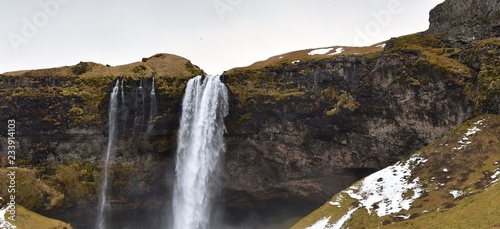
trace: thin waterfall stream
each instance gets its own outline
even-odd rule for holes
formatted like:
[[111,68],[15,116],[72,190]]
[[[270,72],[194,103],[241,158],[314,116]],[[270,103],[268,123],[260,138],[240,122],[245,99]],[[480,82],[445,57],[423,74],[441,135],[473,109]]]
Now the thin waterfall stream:
[[99,197],[98,215],[97,224],[97,228],[101,229],[105,229],[107,227],[106,216],[106,212],[110,210],[109,201],[107,200],[108,184],[108,175],[109,165],[112,153],[115,147],[116,137],[116,133],[118,106],[118,93],[120,85],[120,80],[117,80],[111,94],[110,99],[110,104],[108,114],[109,119],[108,136],[108,142],[106,154],[104,164],[103,176],[100,196]]
[[150,110],[148,124],[147,130],[147,134],[150,135],[153,130],[154,126],[154,119],[157,113],[157,103],[155,89],[155,80],[153,76],[152,80],[150,96]]

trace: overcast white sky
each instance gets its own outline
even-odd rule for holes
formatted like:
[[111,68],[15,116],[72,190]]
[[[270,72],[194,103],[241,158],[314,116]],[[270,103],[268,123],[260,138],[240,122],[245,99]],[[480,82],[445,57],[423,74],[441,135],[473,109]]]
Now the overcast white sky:
[[81,61],[91,61],[103,64],[120,65],[134,62],[158,53],[171,53],[187,58],[210,74],[217,74],[234,67],[245,66],[268,57],[296,50],[341,45],[358,46],[372,44],[397,36],[423,31],[428,28],[428,17],[429,11],[444,0],[247,0],[94,0],[0,0],[0,72],[27,69],[33,69],[73,65]]

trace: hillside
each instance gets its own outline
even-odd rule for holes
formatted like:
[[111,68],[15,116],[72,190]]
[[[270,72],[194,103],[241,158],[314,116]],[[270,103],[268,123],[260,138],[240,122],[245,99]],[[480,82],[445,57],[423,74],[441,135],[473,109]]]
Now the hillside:
[[19,229],[29,228],[44,229],[74,229],[71,225],[61,221],[54,219],[46,217],[31,211],[22,206],[18,205],[16,207],[16,216],[15,221],[8,220],[11,224],[16,226]]
[[482,115],[466,122],[448,133],[443,137],[408,157],[361,180],[333,197],[321,207],[297,223],[293,228],[307,228],[311,229],[326,228],[376,228],[380,227],[389,228],[495,228],[500,226],[500,206],[496,203],[500,202],[500,187],[497,183],[500,179],[500,115]]

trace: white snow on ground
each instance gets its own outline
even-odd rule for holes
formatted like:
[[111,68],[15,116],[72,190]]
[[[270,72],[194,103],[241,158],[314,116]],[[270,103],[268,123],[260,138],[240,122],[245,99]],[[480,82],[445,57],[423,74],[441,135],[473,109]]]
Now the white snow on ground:
[[385,48],[386,44],[387,43],[383,43],[383,44],[378,45],[375,47]]
[[344,48],[337,48],[335,52],[333,53],[327,54],[330,55],[336,55],[342,53],[344,50]]
[[330,201],[329,204],[333,206],[338,206],[336,207],[341,208],[341,204],[340,204],[343,200],[344,199],[342,194],[339,194],[335,200],[336,201]]
[[300,63],[300,60],[296,60],[291,62],[293,63],[291,64],[295,64]]
[[454,198],[455,199],[459,198],[459,197],[463,196],[464,193],[462,191],[458,190],[450,190],[449,192]]
[[446,172],[450,171],[446,168],[445,168],[441,171]]
[[312,51],[307,54],[309,55],[323,55],[331,51],[332,50],[334,49],[332,48],[325,48],[321,49],[317,49]]
[[355,207],[357,208],[352,208],[344,215],[337,221],[329,227],[327,228],[330,229],[341,229],[344,223],[348,221],[352,216],[352,215],[355,211],[359,209],[359,207]]
[[331,217],[332,216],[326,217],[325,217],[321,219],[312,225],[308,227],[305,228],[308,229],[341,229],[344,223],[348,221],[352,216],[353,213],[361,207],[357,207],[349,209],[349,211],[338,220],[335,223],[331,224],[328,223]]
[[396,218],[400,218],[405,219],[405,220],[410,218],[412,216],[410,215],[406,214],[408,215],[397,215],[393,217]]
[[[415,166],[424,163],[428,160],[418,156],[414,156],[405,162],[399,162],[375,173],[367,177],[359,184],[344,192],[348,194],[351,198],[357,199],[370,215],[375,205],[379,205],[375,211],[379,217],[399,212],[402,210],[408,210],[415,199],[421,196],[423,191],[419,183],[420,179],[418,177],[412,180],[408,180],[411,175],[411,166]],[[413,195],[409,197],[404,197],[404,194],[411,190]]]
[[329,204],[333,206],[336,206],[340,208],[340,206],[341,206],[339,202],[334,202],[330,201]]
[[325,217],[321,219],[312,225],[308,227],[304,228],[307,229],[330,229],[329,225],[328,223],[331,217],[330,215],[329,217]]
[[494,179],[490,184],[491,185],[499,181],[500,179],[500,169],[497,169],[493,175],[492,174],[491,178]]
[[465,149],[467,146],[473,142],[469,141],[469,136],[470,136],[482,130],[477,127],[477,126],[481,124],[485,120],[479,120],[479,121],[474,122],[475,126],[471,128],[469,128],[464,137],[460,140],[458,142],[460,146],[452,148],[452,150],[458,150]]
[[493,179],[497,178],[500,174],[500,170],[496,169],[498,170],[495,172],[496,173],[492,175],[491,178]]
[[279,59],[282,59],[283,57],[284,56],[280,56]]
[[15,229],[18,228],[7,221],[5,220],[5,216],[4,216],[7,211],[10,207],[10,204],[9,206],[4,208],[0,209],[0,228],[3,229]]

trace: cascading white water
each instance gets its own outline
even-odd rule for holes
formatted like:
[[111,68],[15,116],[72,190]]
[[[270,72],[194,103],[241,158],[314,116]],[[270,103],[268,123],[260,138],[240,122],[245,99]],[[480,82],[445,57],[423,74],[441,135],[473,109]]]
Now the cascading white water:
[[101,229],[105,229],[107,224],[106,219],[106,212],[109,208],[109,204],[107,199],[108,185],[108,169],[111,156],[115,146],[116,136],[116,119],[118,107],[118,101],[117,97],[120,85],[119,80],[117,80],[110,97],[110,104],[108,114],[109,122],[108,142],[104,165],[103,177],[102,181],[101,192],[99,198],[97,228]]
[[[135,104],[137,109],[135,112],[134,125],[134,133],[142,131],[145,119],[144,117],[145,115],[145,100],[143,83],[143,79],[141,77],[138,89],[136,91],[136,100]],[[141,110],[138,110],[140,106]]]
[[153,76],[152,81],[150,96],[150,109],[148,125],[147,132],[148,136],[152,131],[154,127],[154,117],[156,116],[157,108],[157,104],[155,90],[155,80]]
[[125,102],[124,87],[124,82],[122,78],[120,81],[121,100],[121,103],[122,107],[125,107]]
[[185,93],[182,106],[182,114],[178,138],[178,145],[176,163],[176,179],[173,200],[173,229],[204,229],[210,226],[213,212],[212,205],[217,194],[220,190],[220,180],[222,169],[222,157],[226,147],[223,138],[225,127],[223,118],[228,114],[228,94],[227,89],[217,76],[206,76],[204,80],[201,75],[189,80]]

